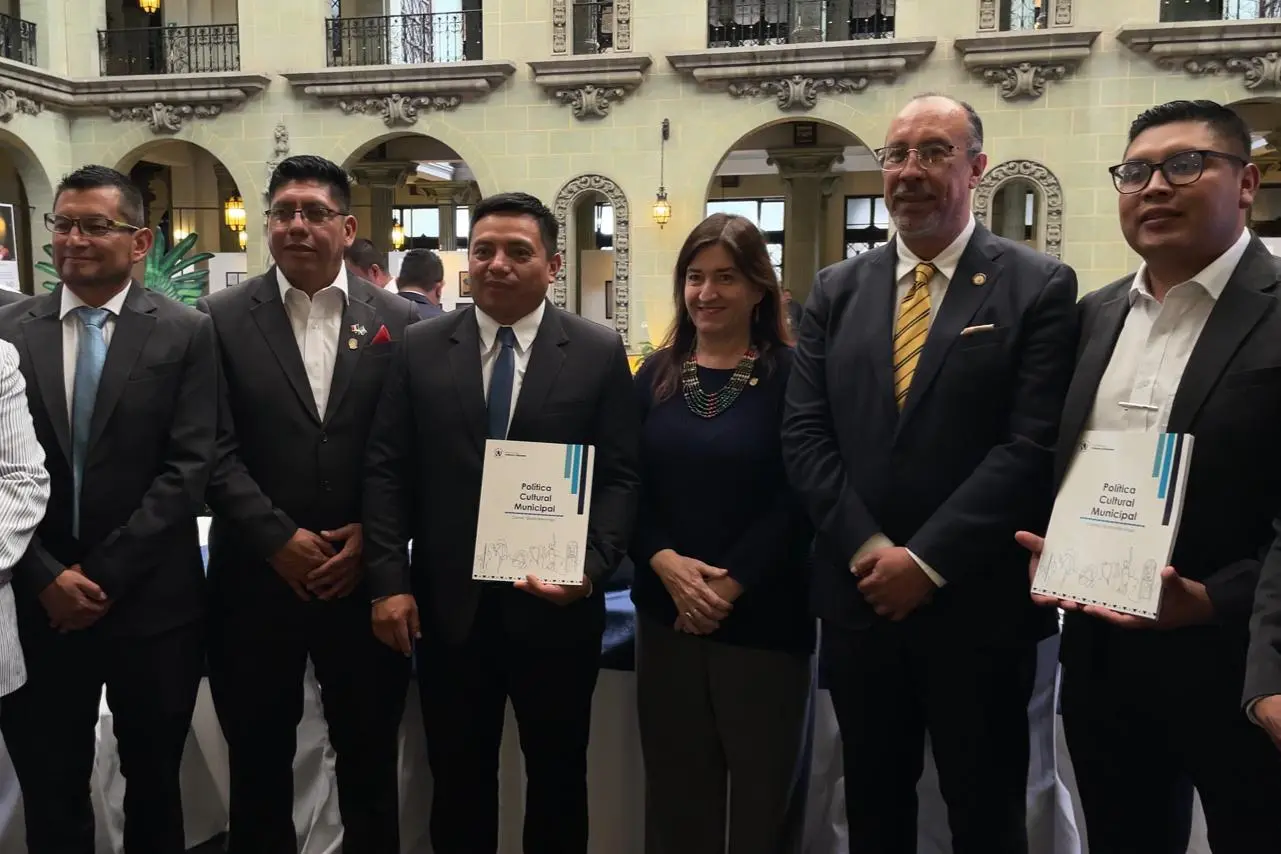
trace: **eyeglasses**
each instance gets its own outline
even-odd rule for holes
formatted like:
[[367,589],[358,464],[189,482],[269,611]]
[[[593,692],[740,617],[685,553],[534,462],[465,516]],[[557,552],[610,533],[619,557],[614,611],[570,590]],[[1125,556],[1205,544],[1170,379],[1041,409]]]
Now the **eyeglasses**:
[[102,216],[72,217],[49,213],[44,216],[45,227],[51,232],[57,234],[69,234],[73,228],[78,227],[82,235],[96,237],[103,237],[114,231],[121,230],[133,232],[140,231],[141,227]]
[[922,168],[929,169],[939,166],[952,157],[956,150],[956,146],[945,143],[928,143],[915,148],[900,146],[888,146],[875,150],[874,155],[884,172],[897,172],[904,168],[913,152],[917,155],[918,162]]
[[1155,171],[1159,170],[1168,184],[1172,186],[1183,186],[1195,183],[1202,177],[1206,160],[1215,157],[1231,161],[1241,166],[1247,165],[1247,161],[1236,155],[1209,150],[1189,150],[1174,154],[1162,161],[1154,163],[1140,160],[1127,161],[1109,168],[1116,190],[1122,194],[1134,194],[1142,191],[1148,186]]
[[317,204],[310,204],[299,207],[287,206],[283,205],[272,208],[266,212],[266,216],[273,224],[286,225],[291,223],[300,212],[305,221],[314,225],[322,225],[337,216],[344,216],[346,212],[334,210],[326,206]]

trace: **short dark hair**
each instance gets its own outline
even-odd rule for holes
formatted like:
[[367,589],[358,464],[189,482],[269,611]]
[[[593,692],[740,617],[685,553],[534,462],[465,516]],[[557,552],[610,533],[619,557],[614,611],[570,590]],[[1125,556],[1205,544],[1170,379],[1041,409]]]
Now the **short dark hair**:
[[362,271],[369,271],[376,263],[386,272],[388,265],[387,253],[379,250],[369,238],[357,238],[344,252],[344,258],[358,269]]
[[346,171],[331,161],[315,155],[296,155],[287,158],[279,163],[273,171],[269,181],[268,196],[273,197],[282,186],[295,182],[315,182],[328,188],[341,213],[347,214],[351,207],[351,190],[350,179]]
[[908,103],[912,103],[921,100],[935,98],[946,100],[962,108],[966,112],[971,138],[971,144],[969,152],[972,156],[982,151],[984,140],[984,130],[982,120],[973,106],[967,102],[946,94],[935,92],[925,92],[913,96]]
[[511,192],[492,195],[483,199],[472,208],[470,226],[473,231],[477,222],[486,216],[497,214],[526,215],[536,219],[547,257],[555,255],[558,233],[558,226],[554,215],[537,197],[521,192]]
[[1239,114],[1230,108],[1210,100],[1174,100],[1149,108],[1138,115],[1131,124],[1128,132],[1127,149],[1141,133],[1152,128],[1180,122],[1196,122],[1205,124],[1237,155],[1249,162],[1251,151],[1251,137],[1249,127]]
[[120,193],[119,214],[124,222],[141,228],[146,226],[143,197],[139,188],[127,175],[109,167],[98,165],[85,165],[64,176],[56,188],[54,200],[55,208],[59,196],[65,191],[83,191],[104,188],[116,188]]
[[398,286],[405,285],[429,289],[443,281],[444,269],[442,261],[435,252],[425,249],[412,249],[404,255],[397,278]]

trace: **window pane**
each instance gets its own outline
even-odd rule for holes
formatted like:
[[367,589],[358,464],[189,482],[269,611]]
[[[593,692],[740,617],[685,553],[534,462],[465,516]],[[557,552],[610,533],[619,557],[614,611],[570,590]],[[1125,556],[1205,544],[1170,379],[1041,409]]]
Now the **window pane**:
[[460,206],[455,209],[455,234],[459,239],[466,240],[469,235],[470,229],[470,208],[467,206]]
[[874,214],[873,223],[877,228],[887,229],[890,223],[890,219],[887,207],[883,197],[877,197],[873,198],[873,208]]
[[760,205],[760,221],[757,226],[763,231],[782,231],[784,228],[785,204],[783,200],[763,200]]
[[776,266],[781,266],[783,259],[783,248],[781,244],[775,243],[767,244],[767,250],[771,263]]
[[872,201],[870,197],[846,197],[846,228],[859,228],[869,226],[872,220]]
[[612,236],[614,232],[614,220],[612,206],[607,204],[601,204],[596,206],[595,211],[595,230],[602,235],[608,235]]
[[759,226],[759,204],[757,200],[724,200],[708,201],[706,208],[706,214],[723,213],[740,215],[746,217],[755,224]]
[[1036,205],[1036,195],[1032,192],[1027,192],[1025,199],[1025,226],[1030,227],[1034,225],[1034,221]]

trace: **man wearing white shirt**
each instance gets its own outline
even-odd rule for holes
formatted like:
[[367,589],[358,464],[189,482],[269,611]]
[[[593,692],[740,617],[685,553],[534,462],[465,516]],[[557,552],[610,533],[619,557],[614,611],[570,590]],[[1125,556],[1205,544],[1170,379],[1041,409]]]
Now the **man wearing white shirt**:
[[217,455],[207,498],[214,515],[209,543],[213,611],[209,659],[210,687],[230,752],[230,854],[294,852],[298,843],[292,820],[295,732],[302,713],[304,671],[309,656],[322,690],[330,740],[336,752],[336,777],[346,850],[370,854],[398,854],[397,732],[408,678],[408,661],[377,643],[369,627],[369,600],[362,566],[361,459],[384,377],[408,324],[418,319],[411,305],[346,271],[342,257],[356,230],[346,172],[326,159],[303,155],[282,160],[270,180],[269,244],[278,266],[238,287],[215,293],[202,302],[218,333],[223,371]]
[[[527,781],[523,851],[527,854],[586,854],[588,835],[586,759],[592,697],[598,673],[605,611],[601,587],[625,554],[636,505],[639,420],[624,346],[618,334],[548,304],[547,291],[562,261],[555,252],[557,221],[541,201],[514,192],[484,199],[473,208],[468,259],[476,305],[407,330],[403,357],[391,371],[369,444],[364,502],[366,558],[374,598],[373,629],[384,643],[406,655],[417,649],[417,672],[433,780],[431,835],[435,854],[496,854],[498,841],[498,767],[505,706],[509,697],[518,723]],[[471,579],[486,438],[595,446],[595,463],[582,584],[557,586],[532,576],[512,584]],[[413,540],[412,568],[405,551]]]
[[[1250,162],[1249,128],[1232,110],[1209,101],[1176,101],[1148,109],[1132,123],[1123,162],[1111,168],[1124,236],[1144,261],[1136,273],[1088,295],[1080,303],[1082,326],[1077,365],[1063,413],[1055,478],[1060,482],[1084,430],[1158,431],[1191,434],[1195,440],[1182,517],[1156,620],[1119,614],[1097,606],[1037,598],[1067,611],[1062,644],[1064,725],[1087,826],[1091,854],[1182,854],[1188,846],[1194,788],[1200,797],[1214,854],[1254,854],[1281,849],[1281,755],[1241,711],[1249,619],[1262,558],[1273,538],[1272,521],[1281,505],[1281,448],[1274,438],[1281,419],[1281,320],[1276,297],[1281,265],[1245,227],[1261,176]],[[1033,553],[1033,572],[1042,541],[1026,531],[1017,536]]]

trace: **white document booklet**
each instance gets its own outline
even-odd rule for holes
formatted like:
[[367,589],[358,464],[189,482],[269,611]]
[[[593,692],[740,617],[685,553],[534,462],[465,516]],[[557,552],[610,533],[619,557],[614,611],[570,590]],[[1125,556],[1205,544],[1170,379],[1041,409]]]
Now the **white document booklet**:
[[1083,436],[1055,502],[1043,551],[1031,589],[1036,593],[1150,618],[1157,618],[1161,596],[1160,571],[1169,564],[1179,525],[1193,445],[1192,435],[1151,432],[1088,431]]
[[535,574],[542,582],[573,586],[582,584],[595,455],[593,446],[540,443],[487,439],[479,509],[473,579],[491,581],[518,581]]

